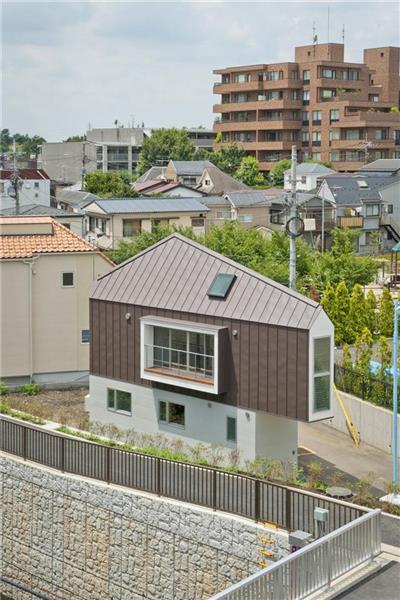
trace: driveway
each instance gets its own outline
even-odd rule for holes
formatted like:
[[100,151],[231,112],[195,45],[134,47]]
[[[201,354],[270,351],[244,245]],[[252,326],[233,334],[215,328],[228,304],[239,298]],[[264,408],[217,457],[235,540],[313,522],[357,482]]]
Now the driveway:
[[345,592],[335,597],[335,600],[398,600],[400,597],[400,563],[395,561],[390,561],[384,568],[368,577]]

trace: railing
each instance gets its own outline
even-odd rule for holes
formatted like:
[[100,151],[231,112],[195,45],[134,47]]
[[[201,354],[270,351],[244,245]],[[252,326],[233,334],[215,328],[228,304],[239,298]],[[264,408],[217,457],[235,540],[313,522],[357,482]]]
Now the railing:
[[172,375],[175,374],[188,375],[191,377],[196,377],[213,379],[214,373],[214,357],[209,355],[155,345],[151,345],[145,344],[145,369],[160,369],[168,372]]
[[316,507],[329,509],[329,517],[325,531],[330,532],[364,514],[367,509],[312,493],[241,474],[228,472],[212,467],[180,462],[142,453],[102,445],[54,432],[49,432],[40,427],[19,422],[9,417],[0,416],[0,450],[4,451],[61,471],[120,485],[242,516],[258,521],[268,521],[288,530],[300,529],[318,535],[313,514]]
[[338,226],[340,227],[359,228],[363,226],[363,217],[361,216],[339,216],[338,218],[337,216]]
[[[340,390],[346,393],[352,394],[373,404],[391,409],[392,407],[392,401],[393,385],[391,379],[385,380],[361,373],[352,369],[343,368],[342,366],[335,364],[334,371],[334,378],[336,387]],[[400,384],[399,386],[399,395],[400,393]]]
[[380,526],[381,510],[374,510],[358,519],[319,539],[274,564],[215,595],[209,600],[247,600],[251,599],[274,600],[301,600],[313,593],[324,588],[330,588],[333,580],[345,574],[359,565],[373,560],[381,552]]

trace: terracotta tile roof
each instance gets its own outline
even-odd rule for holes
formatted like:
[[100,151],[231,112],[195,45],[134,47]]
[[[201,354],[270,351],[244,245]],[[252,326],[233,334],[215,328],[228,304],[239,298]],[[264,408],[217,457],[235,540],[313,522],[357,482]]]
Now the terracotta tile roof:
[[[40,180],[44,179],[49,180],[50,178],[48,174],[42,169],[26,169],[18,169],[18,174],[21,179],[28,180]],[[9,169],[0,169],[0,180],[9,180],[11,175],[13,171]]]
[[[97,247],[81,238],[79,236],[50,217],[35,217],[31,216],[23,217],[0,217],[0,229],[2,229],[0,236],[0,259],[30,258],[35,255],[47,253],[84,252],[96,252],[100,253]],[[10,225],[21,225],[21,227],[35,224],[46,225],[52,225],[52,233],[24,233],[5,234],[5,226]],[[101,255],[111,264],[113,264],[105,255]]]

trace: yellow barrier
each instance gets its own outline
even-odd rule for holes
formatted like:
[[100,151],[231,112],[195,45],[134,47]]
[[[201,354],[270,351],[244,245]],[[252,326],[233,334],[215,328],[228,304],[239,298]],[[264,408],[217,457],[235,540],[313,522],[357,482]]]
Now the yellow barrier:
[[357,432],[344,406],[343,402],[337,389],[335,385],[334,384],[334,388],[337,399],[340,407],[345,418],[346,423],[349,431],[356,447],[359,447],[359,440]]

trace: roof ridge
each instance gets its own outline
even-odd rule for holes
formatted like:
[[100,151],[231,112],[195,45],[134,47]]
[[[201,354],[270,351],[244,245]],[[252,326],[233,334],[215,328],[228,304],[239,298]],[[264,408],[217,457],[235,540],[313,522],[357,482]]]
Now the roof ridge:
[[120,268],[132,262],[165,243],[174,238],[194,247],[207,254],[251,276],[256,278],[280,291],[292,296],[305,303],[316,308],[320,304],[296,291],[289,288],[239,263],[203,245],[196,241],[186,237],[177,232],[173,233],[134,256],[128,259],[109,272],[99,277],[97,281],[109,276]]

